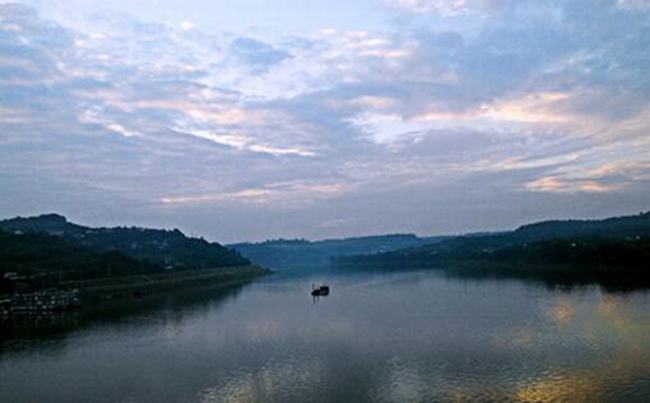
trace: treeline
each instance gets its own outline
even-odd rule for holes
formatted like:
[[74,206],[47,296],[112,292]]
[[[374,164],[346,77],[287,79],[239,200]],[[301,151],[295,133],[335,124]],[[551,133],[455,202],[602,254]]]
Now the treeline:
[[130,275],[161,271],[160,267],[145,261],[139,261],[115,251],[101,252],[73,244],[62,238],[42,233],[33,232],[22,234],[16,234],[0,230],[0,294],[13,292],[18,287],[23,290],[45,288],[57,285],[62,282],[107,277]]
[[180,230],[158,230],[133,227],[101,228],[92,228],[70,223],[63,216],[49,214],[41,216],[0,221],[0,274],[15,272],[21,274],[52,273],[69,278],[90,278],[161,271],[243,266],[249,265],[250,261],[236,252],[220,245],[200,239],[186,237]]
[[604,220],[582,221],[575,220],[542,222],[521,227],[511,232],[485,236],[457,237],[434,244],[384,253],[341,257],[336,259],[336,266],[343,269],[383,270],[442,269],[449,273],[467,276],[526,277],[561,283],[583,283],[594,282],[605,284],[650,286],[650,214],[643,213],[636,216],[618,217]]

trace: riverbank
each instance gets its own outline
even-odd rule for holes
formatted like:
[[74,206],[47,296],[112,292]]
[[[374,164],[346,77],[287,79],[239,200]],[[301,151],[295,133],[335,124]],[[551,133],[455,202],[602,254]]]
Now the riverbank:
[[0,344],[6,339],[21,339],[25,340],[49,337],[56,334],[63,334],[96,323],[107,323],[119,321],[167,306],[183,307],[217,301],[237,294],[239,290],[272,271],[256,266],[192,270],[133,276],[126,276],[61,283],[56,290],[60,293],[74,295],[80,302],[79,306],[54,310],[30,309],[12,314],[7,310],[6,315],[0,315]]
[[120,300],[139,299],[148,295],[152,295],[189,288],[210,286],[214,285],[247,281],[262,276],[272,273],[270,270],[252,265],[248,266],[206,269],[187,270],[116,277],[64,282],[59,285],[63,288],[69,290],[77,289],[82,306],[89,304]]
[[47,288],[13,293],[0,298],[0,316],[5,317],[32,315],[51,315],[65,311],[80,309],[94,309],[99,305],[112,305],[116,302],[137,302],[148,296],[164,294],[169,292],[190,289],[234,285],[249,282],[258,277],[272,273],[268,270],[257,266],[250,266],[174,271],[123,276],[118,276],[84,280],[68,281],[62,281]]
[[251,278],[239,278],[226,281],[218,281],[171,289],[164,292],[152,293],[136,297],[126,294],[121,298],[91,302],[87,302],[79,309],[64,311],[49,311],[33,312],[28,315],[21,315],[0,317],[0,346],[8,340],[22,340],[27,347],[32,341],[39,339],[46,339],[56,335],[63,335],[79,329],[100,325],[114,325],[122,323],[133,323],[161,311],[165,311],[174,315],[189,310],[197,309],[222,303],[231,298],[236,297],[243,288],[255,282],[258,277]]

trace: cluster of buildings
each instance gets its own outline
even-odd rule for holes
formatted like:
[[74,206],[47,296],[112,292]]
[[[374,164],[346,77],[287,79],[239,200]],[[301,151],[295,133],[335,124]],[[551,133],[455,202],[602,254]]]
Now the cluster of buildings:
[[[0,317],[5,317],[17,315],[23,315],[38,314],[50,312],[59,312],[67,310],[79,308],[81,304],[79,299],[77,290],[69,291],[56,288],[49,288],[32,291],[29,291],[20,287],[12,287],[11,293],[8,293],[0,295]],[[2,279],[5,284],[9,283],[18,284],[30,281],[29,276],[22,276],[12,272],[4,273]]]

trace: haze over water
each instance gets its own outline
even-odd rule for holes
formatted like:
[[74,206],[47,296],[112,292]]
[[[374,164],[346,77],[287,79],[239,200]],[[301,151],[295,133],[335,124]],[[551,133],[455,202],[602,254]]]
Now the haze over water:
[[[647,292],[609,293],[598,288],[552,289],[533,283],[492,280],[471,281],[446,278],[433,271],[376,276],[371,274],[295,279],[271,276],[233,293],[212,292],[189,303],[168,297],[156,302],[156,308],[117,319],[90,323],[63,334],[29,338],[3,340],[0,351],[0,402],[219,402],[228,401],[327,402],[346,401],[369,402],[413,401],[650,401],[650,296]],[[332,288],[331,296],[313,301],[308,292],[312,283],[327,280]]]

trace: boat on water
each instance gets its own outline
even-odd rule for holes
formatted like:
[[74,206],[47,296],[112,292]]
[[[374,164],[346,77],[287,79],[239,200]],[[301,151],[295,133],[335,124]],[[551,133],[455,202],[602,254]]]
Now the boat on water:
[[321,285],[320,287],[315,287],[313,284],[311,294],[313,296],[325,296],[329,295],[330,290],[329,286],[325,285]]

